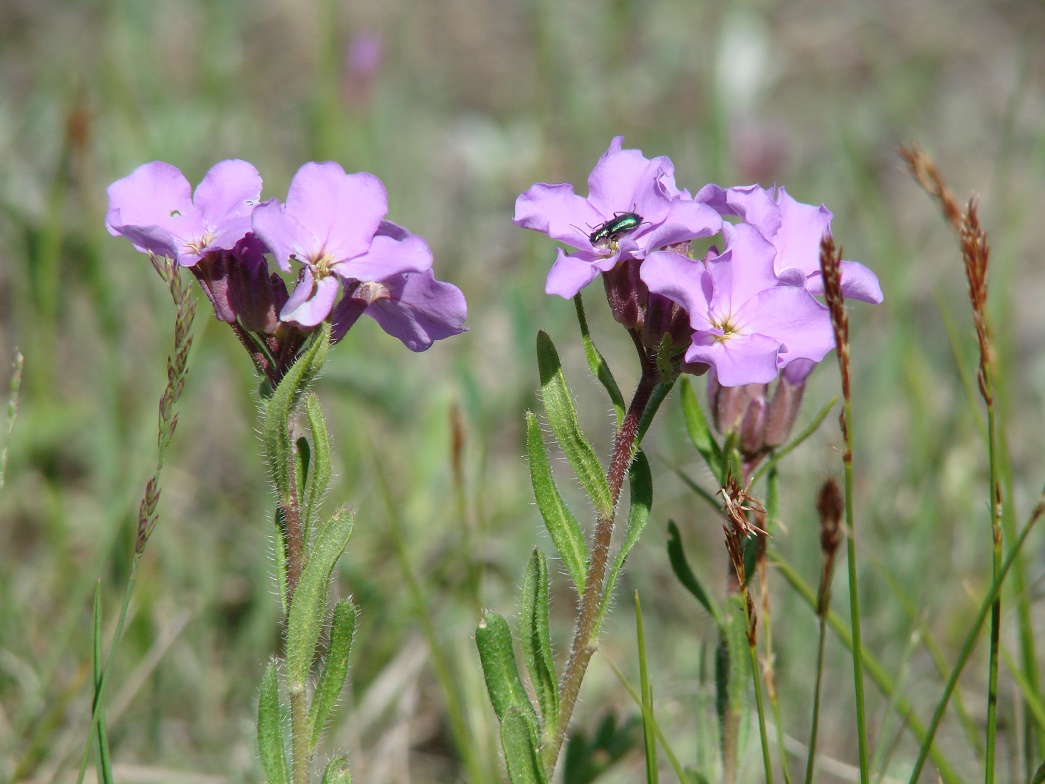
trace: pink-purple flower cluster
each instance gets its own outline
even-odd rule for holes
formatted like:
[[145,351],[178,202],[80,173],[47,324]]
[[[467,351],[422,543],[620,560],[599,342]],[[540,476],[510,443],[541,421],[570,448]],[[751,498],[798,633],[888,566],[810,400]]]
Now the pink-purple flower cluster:
[[[293,178],[286,201],[259,201],[263,182],[255,167],[244,160],[226,160],[214,166],[194,191],[179,169],[162,162],[147,163],[108,188],[109,206],[106,223],[111,235],[127,237],[138,250],[167,257],[192,270],[212,303],[218,318],[273,345],[290,332],[299,338],[326,320],[332,320],[332,341],[338,341],[364,312],[413,351],[426,350],[433,342],[465,331],[466,303],[458,287],[434,279],[431,253],[424,240],[385,220],[388,199],[380,179],[368,173],[347,174],[337,162],[305,163]],[[269,272],[265,254],[270,254],[283,272],[296,274],[296,285],[290,293],[280,275]]]
[[[576,195],[571,184],[536,184],[517,198],[515,224],[545,233],[574,250],[560,249],[547,279],[546,292],[571,298],[601,274],[617,321],[640,334],[644,345],[654,348],[667,336],[679,351],[680,369],[695,373],[712,369],[719,384],[726,387],[769,383],[781,373],[793,384],[799,384],[835,344],[828,310],[815,296],[824,294],[819,269],[819,245],[830,226],[831,214],[827,209],[797,202],[782,188],[705,186],[694,196],[676,186],[673,165],[665,156],[647,160],[639,150],[622,149],[622,137],[616,137],[590,174],[588,198]],[[876,276],[862,264],[842,261],[842,283],[844,296],[877,304],[884,299]],[[694,258],[694,240],[721,238],[700,257]]]

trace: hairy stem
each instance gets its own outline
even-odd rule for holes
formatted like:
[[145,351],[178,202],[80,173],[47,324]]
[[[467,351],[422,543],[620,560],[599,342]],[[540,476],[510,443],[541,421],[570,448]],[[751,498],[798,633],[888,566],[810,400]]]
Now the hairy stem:
[[642,360],[642,374],[634,396],[615,437],[607,478],[610,491],[612,511],[607,515],[601,515],[596,522],[584,592],[568,662],[560,683],[559,718],[552,741],[542,749],[542,757],[549,779],[555,768],[586,669],[595,650],[597,641],[595,631],[600,608],[603,602],[607,569],[616,510],[624,480],[633,459],[640,424],[648,406],[659,375],[655,360],[633,334]]

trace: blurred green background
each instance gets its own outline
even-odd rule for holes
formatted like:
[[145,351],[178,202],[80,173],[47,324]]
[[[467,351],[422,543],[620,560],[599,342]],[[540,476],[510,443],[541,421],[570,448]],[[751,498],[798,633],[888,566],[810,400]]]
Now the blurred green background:
[[[515,196],[535,181],[572,182],[578,189],[612,137],[675,162],[680,187],[778,182],[800,201],[827,204],[845,253],[877,271],[887,300],[881,307],[851,306],[865,644],[884,662],[924,720],[940,691],[940,679],[918,639],[919,624],[936,636],[950,662],[989,580],[990,548],[982,419],[972,398],[975,350],[958,247],[932,204],[904,172],[896,147],[917,140],[931,151],[961,200],[975,189],[992,243],[992,303],[1015,515],[1025,518],[1042,482],[1045,297],[1045,8],[1041,3],[920,0],[709,3],[674,0],[551,0],[99,2],[5,0],[0,6],[0,376],[5,385],[16,346],[25,354],[25,377],[0,500],[0,780],[72,781],[89,720],[90,602],[100,577],[109,633],[127,573],[138,500],[154,465],[156,413],[174,308],[147,260],[104,230],[105,186],[151,159],[174,163],[195,184],[216,161],[233,156],[253,161],[265,179],[264,198],[279,197],[302,162],[327,159],[380,176],[389,190],[390,218],[430,241],[439,278],[456,283],[469,299],[469,332],[415,356],[367,320],[340,343],[318,388],[335,440],[337,475],[331,501],[352,503],[360,517],[337,583],[362,609],[346,718],[331,728],[325,749],[348,748],[358,782],[453,782],[463,776],[419,618],[430,617],[467,709],[476,754],[497,781],[496,722],[484,694],[472,637],[480,605],[514,617],[526,554],[536,543],[551,552],[529,490],[521,426],[525,409],[539,407],[533,337],[544,328],[559,346],[588,434],[607,453],[613,409],[584,364],[571,303],[542,294],[554,244],[511,225]],[[269,570],[271,497],[260,455],[256,385],[248,359],[203,300],[180,426],[167,462],[159,527],[148,548],[109,697],[112,750],[120,781],[231,782],[259,780],[251,716],[264,663],[279,648],[278,607]],[[604,717],[636,714],[608,662],[637,680],[630,592],[642,593],[660,719],[682,760],[715,771],[709,677],[712,624],[671,577],[664,551],[666,523],[673,518],[709,587],[724,581],[719,520],[672,472],[680,467],[712,490],[686,439],[675,393],[652,428],[646,447],[658,479],[653,518],[623,580],[620,605],[588,676],[573,726],[590,734]],[[841,470],[835,415],[784,465],[777,547],[811,583],[820,570],[813,496],[818,482]],[[773,579],[774,645],[785,729],[798,745],[806,739],[815,649],[815,619],[780,579]],[[849,659],[835,640],[830,641],[821,752],[846,764],[855,760]],[[876,768],[902,775],[917,749],[884,699],[868,685]],[[638,378],[629,344],[593,287],[586,295],[593,333],[625,388]],[[1020,743],[1018,693],[1007,673],[1002,682],[1000,780],[1018,780]],[[1027,591],[1045,635],[1042,536],[1028,542]],[[830,360],[812,377],[800,426],[838,390]],[[975,659],[962,684],[973,721],[983,721],[986,668]],[[949,722],[939,738],[957,768],[975,779],[974,752]],[[561,579],[552,602],[559,649],[566,650],[573,601]],[[640,743],[603,780],[636,781],[643,775]],[[455,410],[463,443],[461,483],[451,469]],[[398,545],[423,589],[424,607],[411,600]],[[746,780],[759,781],[757,739],[751,735]],[[824,771],[821,781],[851,780],[844,767]],[[580,510],[581,494],[564,472],[564,488]],[[1008,615],[1003,640],[1018,656]]]

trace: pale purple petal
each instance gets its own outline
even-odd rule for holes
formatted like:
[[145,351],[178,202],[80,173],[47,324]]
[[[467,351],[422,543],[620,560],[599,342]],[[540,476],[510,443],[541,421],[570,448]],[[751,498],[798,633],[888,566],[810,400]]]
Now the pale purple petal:
[[571,184],[552,184],[537,183],[517,198],[515,212],[514,223],[519,226],[548,234],[552,239],[563,242],[575,248],[591,249],[589,235],[593,229],[604,221],[602,214],[595,209],[588,200],[576,195]]
[[387,210],[387,197],[384,187],[378,178],[368,173],[346,174],[337,162],[310,162],[302,166],[293,178],[284,208],[285,214],[307,230],[307,235],[298,237],[298,245],[308,259],[313,260],[326,256],[338,262],[365,253]]
[[781,211],[771,192],[757,185],[728,188],[726,196],[730,212],[759,229],[766,238],[774,241],[781,227],[782,221]]
[[341,283],[336,276],[331,275],[315,281],[309,267],[303,267],[301,279],[280,313],[281,320],[295,323],[306,328],[313,327],[319,324],[330,314]]
[[212,230],[236,219],[249,218],[251,211],[259,200],[262,188],[262,179],[254,166],[246,161],[233,159],[220,162],[211,168],[197,187],[192,200],[202,214],[207,224]]
[[660,224],[652,227],[643,239],[646,248],[655,249],[692,239],[714,236],[722,230],[722,221],[719,215],[707,205],[688,200],[681,199],[670,202],[667,213]]
[[778,273],[788,268],[798,268],[808,276],[819,270],[820,245],[824,234],[828,233],[832,214],[822,205],[818,207],[797,202],[781,186],[776,194],[779,204],[780,226],[775,235],[767,235],[777,247],[777,258],[775,266]]
[[664,296],[680,305],[689,313],[692,326],[696,329],[706,328],[709,324],[708,316],[709,304],[713,295],[712,280],[704,264],[677,253],[665,251],[659,251],[651,254],[643,261],[640,270],[640,277],[650,291]]
[[[885,299],[877,276],[865,266],[857,262],[843,260],[840,264],[840,271],[842,291],[845,298],[862,301],[872,304],[879,304]],[[824,292],[822,276],[819,271],[808,278],[807,289],[814,295],[823,296]]]
[[762,292],[747,302],[735,313],[736,323],[739,329],[746,334],[763,334],[771,337],[784,346],[780,359],[782,366],[798,358],[804,358],[819,362],[834,346],[834,338],[828,309],[803,288],[788,286],[780,286]]
[[299,244],[299,239],[308,236],[307,230],[295,219],[286,215],[282,205],[274,198],[254,207],[251,218],[253,232],[265,245],[282,269],[288,273],[291,269],[290,258],[299,255],[304,255],[304,250]]
[[431,268],[433,261],[431,252],[423,239],[415,235],[410,235],[401,240],[396,240],[390,236],[375,236],[369,250],[364,254],[333,266],[334,271],[344,278],[351,278],[363,281],[382,281],[396,274],[407,272],[421,272]]
[[773,270],[774,247],[759,231],[749,224],[742,223],[735,226],[727,223],[723,225],[723,235],[726,241],[726,248],[717,261],[708,260],[708,268],[714,280],[715,297],[712,307],[718,311],[734,312],[746,302],[763,290],[776,287],[778,282]]
[[545,292],[569,299],[575,296],[579,291],[597,278],[600,273],[614,266],[616,260],[599,258],[585,258],[582,254],[572,255],[567,255],[562,249],[558,249],[556,261],[549,272],[546,282]]
[[778,375],[777,360],[780,344],[777,340],[761,334],[733,335],[725,339],[709,333],[695,333],[693,343],[687,351],[685,359],[689,362],[701,362],[712,366],[717,373],[719,382],[722,386],[731,387],[749,384],[765,384],[770,382]]
[[366,313],[377,321],[385,332],[399,339],[412,351],[424,351],[436,340],[443,339],[467,331],[463,324],[467,316],[467,306],[463,295],[459,289],[451,284],[435,280],[433,273],[429,270],[423,272],[398,275],[383,282],[389,296],[377,299],[366,309]]
[[612,140],[609,148],[600,158],[588,178],[589,194],[588,200],[602,214],[608,217],[613,215],[615,211],[632,211],[634,206],[631,202],[636,198],[636,186],[643,182],[644,176],[648,173],[653,180],[658,172],[655,164],[651,172],[651,162],[637,149],[621,150],[623,137],[618,136]]
[[111,184],[108,189],[109,205],[106,221],[107,227],[112,236],[126,236],[139,251],[150,252],[176,259],[178,255],[180,238],[204,233],[202,217],[192,203],[190,184],[177,168],[164,162],[156,161],[140,166],[129,175]]

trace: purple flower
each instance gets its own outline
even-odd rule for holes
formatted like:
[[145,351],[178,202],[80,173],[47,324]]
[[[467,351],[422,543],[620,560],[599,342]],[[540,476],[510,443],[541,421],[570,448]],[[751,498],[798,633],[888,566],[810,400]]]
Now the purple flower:
[[379,179],[368,173],[346,174],[338,163],[305,163],[293,178],[285,205],[273,199],[258,206],[253,212],[253,231],[268,247],[283,271],[292,271],[292,260],[302,265],[297,286],[281,312],[281,319],[307,328],[319,324],[329,315],[337,297],[341,279],[378,280],[406,271],[421,271],[431,265],[431,257],[411,251],[398,254],[370,253],[372,240],[387,210],[386,192]]
[[399,339],[412,351],[424,351],[435,341],[467,331],[463,324],[467,316],[467,307],[463,294],[456,286],[436,280],[431,270],[432,256],[424,240],[389,222],[382,221],[365,260],[371,269],[400,267],[404,269],[375,279],[344,279],[345,295],[333,310],[332,317],[333,325],[332,340],[340,340],[362,313],[370,316],[389,334]]
[[589,197],[575,195],[571,184],[536,184],[518,197],[514,222],[519,226],[542,232],[576,250],[570,254],[560,249],[546,282],[546,293],[571,298],[602,273],[613,269],[620,261],[645,258],[651,251],[695,238],[712,236],[720,231],[722,220],[714,210],[692,199],[675,185],[673,164],[666,156],[647,160],[639,150],[621,148],[624,137],[615,137],[588,177]]
[[[695,196],[695,200],[707,203],[723,216],[736,216],[756,227],[775,247],[774,270],[779,278],[804,286],[814,295],[823,296],[823,289],[819,261],[819,250],[822,237],[830,230],[831,212],[822,205],[818,207],[798,202],[789,195],[783,187],[767,190],[757,185],[724,189],[716,185],[707,185]],[[884,299],[877,276],[864,265],[851,261],[841,261],[841,277],[843,294],[847,298],[879,305]]]
[[726,248],[720,255],[713,249],[702,263],[673,252],[659,251],[651,254],[643,263],[640,274],[651,292],[659,293],[683,307],[689,314],[693,340],[685,355],[686,362],[709,364],[716,372],[720,384],[729,387],[755,383],[767,384],[792,362],[799,362],[805,373],[835,345],[828,310],[803,287],[780,282],[772,268],[777,249],[752,225],[723,226]]
[[142,165],[130,175],[113,183],[108,189],[109,203],[106,224],[112,236],[125,236],[140,251],[169,257],[183,266],[194,266],[208,253],[232,249],[250,230],[252,209],[260,197],[262,182],[257,170],[245,160],[225,160],[211,168],[193,194],[189,182],[175,166],[158,161]]

